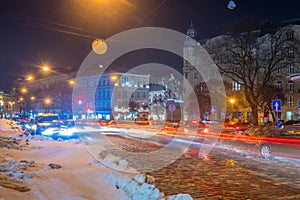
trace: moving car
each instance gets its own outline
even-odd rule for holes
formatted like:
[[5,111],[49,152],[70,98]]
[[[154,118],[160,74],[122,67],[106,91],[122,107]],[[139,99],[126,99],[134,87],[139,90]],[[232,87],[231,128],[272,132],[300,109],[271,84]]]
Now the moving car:
[[236,131],[241,132],[245,131],[246,130],[250,127],[252,126],[252,124],[248,122],[237,122],[239,123],[230,124],[226,124],[225,127],[233,127]]
[[270,158],[274,156],[277,157],[281,157],[295,159],[300,159],[300,126],[296,126],[292,125],[286,127],[282,129],[278,129],[278,131],[267,136],[262,138],[259,143],[260,151],[262,157],[266,158]]
[[148,118],[136,118],[135,120],[135,124],[140,125],[149,125],[150,124],[150,120],[149,122]]
[[62,124],[61,123],[59,120],[59,115],[57,114],[48,114],[40,113],[42,114],[38,114],[33,120],[32,118],[31,133],[31,134],[36,135],[43,135],[43,134],[47,129],[52,128],[56,128],[56,129],[60,128]]

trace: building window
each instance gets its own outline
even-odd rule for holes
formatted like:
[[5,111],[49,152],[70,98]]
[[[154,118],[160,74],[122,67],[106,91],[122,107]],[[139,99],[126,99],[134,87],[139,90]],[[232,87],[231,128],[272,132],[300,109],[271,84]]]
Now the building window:
[[194,71],[194,79],[198,79],[198,71]]
[[188,62],[185,58],[184,61],[184,66],[188,66]]
[[278,89],[282,89],[282,81],[278,80],[278,82],[277,80],[275,84]]
[[282,51],[280,49],[276,54],[276,58],[277,60],[281,60],[282,58]]
[[290,58],[294,58],[295,56],[295,50],[292,48],[290,48],[288,52],[288,57]]
[[237,82],[233,81],[235,82],[232,82],[232,91],[240,91],[241,89],[241,84]]
[[289,92],[294,92],[294,83],[292,81],[288,81],[288,86]]
[[122,77],[122,83],[125,84],[128,82],[128,77]]
[[294,32],[292,31],[288,31],[286,34],[288,40],[294,39]]
[[287,105],[289,106],[293,106],[294,104],[294,96],[291,95],[289,96],[288,97]]
[[279,75],[281,75],[282,71],[281,66],[277,66],[276,70],[276,74]]
[[293,74],[294,72],[294,65],[293,64],[289,64],[287,67],[287,74]]
[[184,72],[184,75],[185,79],[188,79],[188,73],[186,72]]

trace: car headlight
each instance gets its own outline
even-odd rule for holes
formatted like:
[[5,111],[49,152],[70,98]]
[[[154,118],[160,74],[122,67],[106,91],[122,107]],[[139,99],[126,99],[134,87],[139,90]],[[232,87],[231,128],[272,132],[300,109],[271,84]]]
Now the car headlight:
[[37,130],[37,125],[35,124],[31,126],[31,129],[36,130]]
[[31,127],[29,124],[25,124],[25,128],[28,129],[32,128]]
[[57,133],[57,130],[52,128],[49,128],[41,132],[42,135],[48,135],[46,136],[53,135],[55,133]]
[[65,136],[72,136],[74,134],[75,130],[74,128],[68,128],[66,129],[62,129],[59,134]]

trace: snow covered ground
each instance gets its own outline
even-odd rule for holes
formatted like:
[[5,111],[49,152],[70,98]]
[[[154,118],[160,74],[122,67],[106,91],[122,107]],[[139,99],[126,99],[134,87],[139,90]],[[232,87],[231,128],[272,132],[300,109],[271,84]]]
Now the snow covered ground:
[[0,119],[0,199],[12,199],[16,200],[20,199],[24,200],[31,199],[59,199],[63,200],[98,199],[104,200],[119,199],[167,199],[178,200],[193,199],[188,195],[180,194],[168,197],[164,197],[164,193],[155,188],[155,178],[137,173],[131,174],[119,173],[96,163],[93,157],[88,152],[82,144],[80,140],[56,141],[39,136],[33,137],[25,137],[19,127],[13,121],[5,119]]

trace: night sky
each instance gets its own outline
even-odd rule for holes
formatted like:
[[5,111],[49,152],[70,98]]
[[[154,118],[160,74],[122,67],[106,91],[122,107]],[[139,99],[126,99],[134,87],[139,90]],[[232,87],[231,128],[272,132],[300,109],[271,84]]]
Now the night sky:
[[[185,33],[192,20],[198,31],[198,38],[203,39],[224,33],[230,30],[231,25],[241,19],[254,18],[261,20],[269,20],[274,24],[284,20],[300,18],[300,0],[273,1],[267,0],[236,0],[237,8],[233,11],[226,9],[227,1],[223,0],[54,0],[2,0],[0,4],[0,24],[1,28],[0,49],[0,90],[7,90],[7,85],[11,85],[14,79],[24,76],[29,73],[38,73],[40,65],[47,64],[59,72],[79,68],[83,60],[91,50],[91,43],[96,37],[105,39],[113,35],[132,28],[151,26],[168,28]],[[169,65],[175,68],[180,68],[182,63],[181,58],[175,58],[169,63],[164,63],[163,58],[156,56],[150,52],[145,56],[135,56],[144,59],[140,60],[124,59],[116,63],[120,65],[134,65],[152,62],[158,62]],[[139,55],[143,53],[136,52]]]

